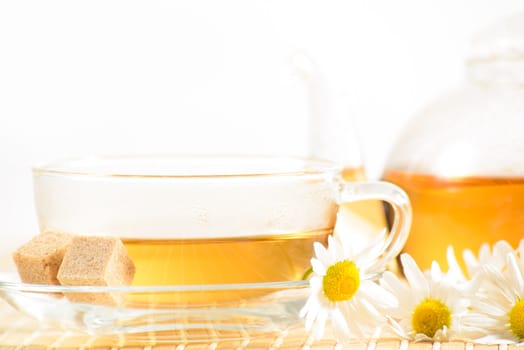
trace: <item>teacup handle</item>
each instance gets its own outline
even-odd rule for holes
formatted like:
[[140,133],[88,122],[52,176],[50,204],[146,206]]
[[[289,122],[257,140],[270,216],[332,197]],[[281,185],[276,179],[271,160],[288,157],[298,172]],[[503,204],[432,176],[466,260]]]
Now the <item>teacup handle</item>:
[[409,199],[405,192],[397,186],[387,182],[378,181],[372,182],[351,182],[341,181],[341,190],[339,200],[340,203],[345,203],[366,200],[384,200],[390,204],[394,213],[394,220],[390,232],[387,236],[383,251],[376,263],[372,265],[371,270],[381,270],[385,268],[386,264],[400,253],[405,244],[408,237],[412,218],[412,211]]

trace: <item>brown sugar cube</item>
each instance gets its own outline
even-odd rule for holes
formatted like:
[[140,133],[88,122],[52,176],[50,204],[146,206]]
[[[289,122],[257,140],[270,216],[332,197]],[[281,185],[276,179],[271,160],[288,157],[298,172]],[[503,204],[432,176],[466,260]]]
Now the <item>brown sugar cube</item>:
[[72,241],[74,236],[68,234],[52,232],[46,232],[36,236],[28,242],[18,248],[13,254],[13,258],[22,282],[26,283],[41,284],[58,285],[57,274],[65,254]]
[[[87,237],[79,236],[74,238],[68,250],[65,255],[57,276],[60,283],[66,286],[121,286],[130,285],[133,279],[135,272],[135,267],[124,246],[120,239],[112,237]],[[74,302],[115,305],[120,303],[122,300],[118,293],[66,293],[67,298]]]

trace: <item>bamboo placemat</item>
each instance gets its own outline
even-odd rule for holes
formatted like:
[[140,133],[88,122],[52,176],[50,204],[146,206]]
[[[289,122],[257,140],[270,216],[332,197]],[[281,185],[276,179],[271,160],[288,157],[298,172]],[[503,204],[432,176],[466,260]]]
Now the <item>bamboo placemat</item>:
[[[393,339],[382,339],[378,341],[360,342],[345,345],[339,344],[332,338],[332,334],[327,330],[324,339],[316,341],[309,337],[301,326],[282,333],[253,338],[242,341],[211,341],[207,343],[177,343],[171,344],[159,343],[152,337],[146,343],[139,346],[126,343],[126,339],[122,337],[109,337],[93,336],[52,328],[46,328],[35,320],[23,315],[3,302],[0,302],[0,350],[83,350],[87,349],[102,350],[192,350],[239,349],[269,349],[340,350],[344,349],[355,350],[517,350],[517,345],[481,345],[469,343],[455,342],[414,343]],[[209,339],[213,339],[212,333]]]

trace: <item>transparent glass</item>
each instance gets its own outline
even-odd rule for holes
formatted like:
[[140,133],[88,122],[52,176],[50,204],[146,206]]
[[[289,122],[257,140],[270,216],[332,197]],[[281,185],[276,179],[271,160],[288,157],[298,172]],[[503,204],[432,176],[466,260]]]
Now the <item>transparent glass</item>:
[[[373,183],[346,182],[341,179],[342,171],[335,163],[294,158],[276,157],[195,157],[145,156],[136,157],[85,158],[54,163],[34,168],[35,201],[41,232],[49,231],[87,235],[117,236],[122,240],[136,266],[135,285],[161,285],[251,283],[300,280],[309,267],[313,242],[318,241],[325,243],[334,226],[339,203],[360,200],[381,198],[400,210],[397,221],[408,215],[405,205],[395,196],[398,190],[385,183]],[[390,238],[405,240],[406,226],[391,231]],[[390,259],[394,250],[385,254],[384,259]]]
[[524,139],[521,134],[524,126],[524,15],[520,14],[495,24],[480,33],[473,41],[472,54],[467,63],[468,78],[464,86],[436,100],[419,113],[407,126],[392,149],[383,178],[404,188],[411,198],[414,212],[412,231],[405,248],[423,268],[429,268],[432,259],[444,264],[447,245],[453,245],[459,256],[466,247],[476,252],[483,243],[492,243],[504,238],[515,246],[524,235],[524,215]]
[[[263,332],[280,331],[298,322],[298,312],[308,294],[308,282],[303,279],[312,256],[314,241],[324,242],[332,232],[339,204],[369,199],[384,200],[390,203],[396,214],[392,230],[380,243],[384,250],[373,266],[377,274],[399,253],[407,237],[411,218],[409,202],[404,192],[394,185],[383,182],[347,182],[342,179],[342,171],[336,164],[325,161],[278,157],[215,157],[136,156],[74,159],[37,166],[33,169],[36,208],[42,232],[54,231],[85,235],[117,236],[122,240],[136,266],[136,274],[132,285],[123,287],[30,285],[21,283],[13,276],[0,282],[0,295],[16,308],[39,319],[57,322],[64,326],[96,333],[112,333],[141,334],[145,332],[168,332],[165,338],[184,336],[197,340],[211,328],[221,332],[224,337],[241,337],[243,331]],[[71,302],[67,297],[69,293],[117,293],[123,302],[115,306]]]

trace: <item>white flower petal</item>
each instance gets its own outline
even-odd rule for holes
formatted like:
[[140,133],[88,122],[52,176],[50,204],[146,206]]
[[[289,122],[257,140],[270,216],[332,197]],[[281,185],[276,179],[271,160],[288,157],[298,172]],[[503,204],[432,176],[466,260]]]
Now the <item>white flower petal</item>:
[[427,294],[429,293],[429,288],[428,283],[425,278],[423,274],[413,259],[409,254],[405,253],[401,255],[401,260],[405,275],[411,287],[421,291],[422,293]]
[[312,296],[310,296],[299,312],[299,317],[302,318],[309,312],[311,306],[312,300],[313,299]]
[[315,325],[315,337],[316,339],[320,339],[322,338],[324,334],[325,326],[328,316],[328,314],[327,310],[322,309],[319,313]]
[[514,287],[515,294],[523,290],[524,286],[524,281],[519,267],[517,263],[516,256],[512,253],[507,255],[508,273],[511,279],[512,284]]
[[465,263],[467,272],[468,273],[470,277],[474,277],[478,270],[478,261],[472,251],[468,249],[467,249],[463,251],[463,259]]
[[320,260],[313,258],[311,260],[311,265],[314,272],[319,275],[324,276],[326,272],[327,268],[326,267]]
[[311,287],[313,291],[318,292],[321,288],[322,286],[322,282],[319,276],[313,276],[309,281],[310,287]]
[[306,317],[305,323],[305,327],[307,331],[311,331],[312,327],[319,315],[322,311],[320,303],[314,303],[312,302],[309,306]]
[[438,280],[439,282],[442,278],[442,272],[439,265],[436,261],[432,261],[430,270],[431,278],[434,280]]
[[446,257],[448,265],[448,271],[445,277],[449,283],[466,283],[467,279],[464,274],[464,272],[462,268],[457,261],[456,256],[454,250],[452,246],[448,246],[446,253]]
[[321,261],[325,266],[329,266],[333,264],[333,260],[325,247],[319,242],[315,242],[314,241],[313,246],[317,259]]
[[395,293],[400,295],[404,294],[404,295],[409,293],[409,289],[407,284],[400,280],[396,275],[389,271],[385,271],[380,281],[380,284],[385,286],[385,288],[391,292],[394,291],[398,291],[398,293]]
[[420,333],[416,333],[413,337],[413,340],[416,342],[429,342],[433,339],[424,334]]
[[360,303],[359,305],[361,309],[358,314],[362,316],[366,315],[371,320],[375,320],[373,321],[377,324],[382,324],[386,322],[385,315],[384,315],[376,309],[373,303],[363,298]]
[[388,317],[388,324],[390,329],[398,336],[402,338],[408,338],[408,336],[404,328],[394,319],[390,317]]
[[342,253],[341,257],[350,257],[354,256],[352,249],[353,244],[349,241],[350,236],[347,234],[340,234],[335,236],[334,235],[334,240],[336,240],[337,244],[341,249]]
[[329,235],[328,238],[328,249],[332,251],[332,255],[337,256],[339,256],[335,250],[335,245],[338,245],[338,241],[337,243],[336,240],[335,236],[331,235]]
[[344,316],[339,308],[338,308],[333,311],[331,315],[333,319],[333,325],[338,328],[339,332],[343,334],[345,337],[349,337],[350,333],[348,325],[346,320]]
[[508,310],[497,303],[492,303],[488,301],[479,300],[479,301],[474,302],[472,305],[475,310],[482,310],[483,313],[487,313],[491,315],[492,317],[503,316],[507,314]]
[[503,272],[498,270],[494,267],[490,265],[483,265],[481,271],[481,273],[486,277],[484,277],[488,282],[485,286],[492,285],[486,290],[487,295],[492,294],[498,295],[499,297],[504,298],[510,303],[513,303],[515,300],[515,294],[511,287],[511,282],[509,277],[504,275]]
[[482,244],[479,250],[479,255],[478,253],[479,259],[477,260],[481,261],[485,261],[489,259],[491,255],[489,246],[487,243],[483,243],[485,244]]
[[509,253],[513,253],[513,249],[511,245],[506,241],[505,240],[501,240],[501,241],[496,242],[493,247],[493,255],[504,257]]
[[438,341],[447,341],[449,336],[448,328],[445,325],[443,328],[436,331],[435,334],[432,339]]
[[477,339],[475,341],[481,344],[493,345],[508,344],[512,344],[516,342],[515,340],[511,339],[504,338],[499,335],[488,335],[488,336]]
[[524,257],[524,239],[521,239],[518,246],[516,250],[516,252],[520,258]]
[[333,253],[330,254],[334,257],[333,259],[334,261],[330,265],[334,263],[335,262],[345,260],[346,258],[343,253],[343,248],[337,239],[331,235],[329,236],[328,237],[328,246],[329,250]]
[[398,301],[397,297],[376,283],[371,281],[363,281],[359,290],[359,292],[365,300],[369,301],[373,303],[377,306],[382,308],[386,307],[391,308],[398,306]]

